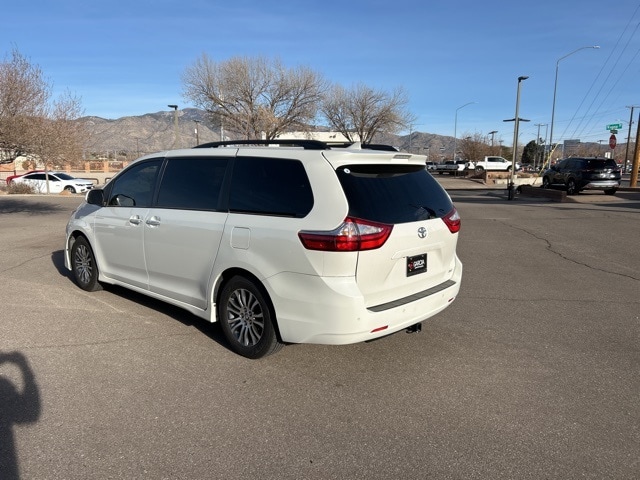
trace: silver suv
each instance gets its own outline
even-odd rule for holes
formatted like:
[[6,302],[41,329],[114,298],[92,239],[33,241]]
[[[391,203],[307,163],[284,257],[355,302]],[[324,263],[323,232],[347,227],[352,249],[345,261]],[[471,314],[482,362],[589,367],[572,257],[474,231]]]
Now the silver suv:
[[81,288],[88,291],[99,290],[101,283],[120,285],[181,307],[206,320],[219,323],[232,349],[242,356],[258,358],[277,351],[285,343],[346,344],[370,340],[402,330],[418,331],[421,322],[448,307],[460,289],[462,266],[455,252],[461,220],[448,195],[425,169],[425,157],[402,153],[383,146],[332,146],[316,141],[254,141],[215,142],[192,149],[163,152],[142,157],[123,170],[101,189],[91,190],[68,222],[64,262]]

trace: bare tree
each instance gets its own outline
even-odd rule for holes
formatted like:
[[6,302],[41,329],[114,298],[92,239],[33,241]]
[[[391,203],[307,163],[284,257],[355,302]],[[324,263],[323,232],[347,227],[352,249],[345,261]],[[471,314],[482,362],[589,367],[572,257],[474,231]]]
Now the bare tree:
[[14,48],[9,59],[0,63],[0,162],[10,163],[20,156],[27,156],[40,161],[47,167],[51,165],[64,165],[80,158],[83,135],[78,119],[82,114],[80,99],[67,92],[55,100],[51,100],[51,85],[46,81],[40,68],[32,64]]
[[273,60],[263,57],[235,57],[225,61],[216,63],[204,53],[195,63],[186,69],[183,75],[183,95],[198,107],[207,111],[212,122],[244,138],[259,138],[274,139],[278,134],[295,129],[305,129],[315,118],[321,97],[327,84],[319,74],[306,67],[288,69],[278,60]]
[[49,87],[44,80],[40,68],[32,65],[14,48],[10,58],[0,63],[0,148],[1,152],[0,159],[3,163],[10,163],[19,156],[28,153],[28,146],[31,142],[33,135],[30,127],[32,119],[42,116],[44,107],[49,97]]
[[322,113],[328,122],[330,127],[341,133],[351,141],[360,141],[364,143],[370,143],[378,135],[389,133],[396,133],[412,124],[416,120],[406,109],[408,102],[407,95],[401,87],[390,93],[380,90],[375,90],[363,84],[359,84],[349,89],[335,84],[324,98],[321,108]]
[[482,160],[484,156],[488,156],[495,155],[495,151],[492,151],[491,145],[487,142],[487,138],[481,133],[476,133],[472,135],[465,135],[459,143],[460,150],[462,151],[462,158],[473,161]]

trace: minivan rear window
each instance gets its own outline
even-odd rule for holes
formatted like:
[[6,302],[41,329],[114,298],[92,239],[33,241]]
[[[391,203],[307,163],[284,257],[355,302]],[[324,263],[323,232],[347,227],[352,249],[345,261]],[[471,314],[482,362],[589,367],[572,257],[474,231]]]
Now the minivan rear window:
[[453,205],[447,193],[422,165],[368,165],[351,165],[338,168],[337,174],[349,204],[349,216],[390,224],[408,223],[433,218],[442,218],[453,209]]

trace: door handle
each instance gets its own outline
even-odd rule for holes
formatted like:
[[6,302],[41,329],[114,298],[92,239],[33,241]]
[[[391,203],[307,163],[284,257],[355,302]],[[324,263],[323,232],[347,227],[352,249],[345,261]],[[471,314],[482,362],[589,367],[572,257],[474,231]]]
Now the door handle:
[[160,217],[154,216],[153,216],[146,220],[146,224],[152,227],[159,226],[161,222]]
[[139,215],[134,215],[129,218],[129,223],[136,225],[138,225],[141,223],[141,219]]

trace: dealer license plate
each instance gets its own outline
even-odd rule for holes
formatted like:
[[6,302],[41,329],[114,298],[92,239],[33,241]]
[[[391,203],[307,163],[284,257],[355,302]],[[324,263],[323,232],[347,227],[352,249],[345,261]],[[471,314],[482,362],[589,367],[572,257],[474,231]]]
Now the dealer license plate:
[[427,270],[427,254],[421,254],[419,255],[407,257],[407,262],[406,275],[411,276],[426,272]]

